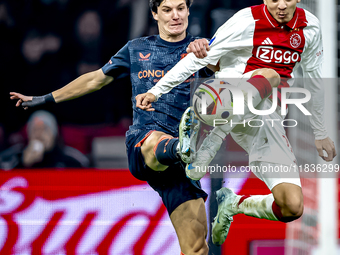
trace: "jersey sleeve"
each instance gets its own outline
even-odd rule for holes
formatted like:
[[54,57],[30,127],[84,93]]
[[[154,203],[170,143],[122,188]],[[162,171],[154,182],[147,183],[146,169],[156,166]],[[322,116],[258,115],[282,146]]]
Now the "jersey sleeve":
[[311,99],[309,103],[308,102],[308,107],[311,113],[310,121],[313,132],[316,140],[324,139],[328,137],[327,130],[325,126],[324,117],[324,105],[325,103],[324,86],[321,73],[323,58],[323,53],[322,36],[320,28],[319,21],[314,15],[307,11],[305,11],[308,24],[304,31],[304,35],[306,39],[306,45],[302,57],[301,66],[303,70],[303,76],[305,79],[304,86],[311,94]]
[[247,29],[255,22],[251,13],[251,9],[249,7],[238,12],[223,25],[218,30],[210,41],[210,51],[207,52],[207,56],[202,59],[197,58],[193,53],[188,54],[185,58],[180,61],[152,88],[147,92],[154,94],[157,100],[162,94],[167,93],[174,87],[180,84],[197,71],[209,64],[216,65],[221,57],[236,48],[241,49],[250,45],[248,40],[252,40],[252,37],[247,34],[251,34],[251,29]]
[[321,75],[321,68],[317,68],[312,71],[304,71],[305,84],[304,86],[311,94],[311,99],[309,103],[308,102],[308,107],[311,113],[310,121],[313,132],[316,140],[321,140],[327,138],[328,136],[327,130],[325,126],[324,117],[324,106],[325,100],[324,89],[322,80]]
[[306,11],[306,18],[308,22],[308,26],[304,30],[304,34],[306,41],[305,47],[303,52],[302,57],[301,65],[304,70],[308,72],[312,71],[321,67],[323,60],[323,51],[322,36],[319,21],[314,15]]
[[104,74],[112,77],[115,79],[123,78],[129,75],[130,73],[130,59],[129,50],[128,48],[130,43],[128,42],[125,46],[118,51],[114,56],[112,56],[108,63],[105,64],[102,68],[102,70]]

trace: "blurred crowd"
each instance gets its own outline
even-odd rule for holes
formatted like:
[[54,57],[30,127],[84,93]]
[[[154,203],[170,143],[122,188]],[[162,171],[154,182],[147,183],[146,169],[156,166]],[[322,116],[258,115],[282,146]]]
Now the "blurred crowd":
[[[43,95],[59,88],[84,73],[95,70],[103,66],[128,40],[138,37],[157,33],[157,26],[151,15],[148,5],[148,0],[85,0],[81,1],[71,0],[0,0],[0,57],[1,82],[0,91],[1,114],[0,123],[0,152],[17,144],[26,144],[29,140],[26,131],[30,116],[38,109],[30,109],[26,111],[15,107],[15,103],[9,100],[9,92],[13,91],[28,95]],[[131,88],[127,78],[110,85],[95,93],[83,97],[79,99],[52,106],[43,107],[54,115],[61,131],[60,135],[66,144],[70,145],[86,155],[91,152],[91,141],[96,135],[102,136],[123,135],[131,121],[132,112],[131,107]],[[250,5],[261,4],[263,0],[195,0],[190,10],[188,31],[193,35],[208,38],[212,36],[218,27],[222,24],[238,10]]]
[[10,170],[14,168],[18,168],[22,169],[27,168],[63,168],[67,167],[71,168],[90,167],[89,159],[79,151],[76,149],[65,145],[59,134],[59,130],[57,122],[54,116],[50,113],[44,110],[40,110],[33,113],[28,120],[26,127],[26,134],[27,140],[25,143],[19,142],[8,148],[0,152],[0,169],[6,170]]

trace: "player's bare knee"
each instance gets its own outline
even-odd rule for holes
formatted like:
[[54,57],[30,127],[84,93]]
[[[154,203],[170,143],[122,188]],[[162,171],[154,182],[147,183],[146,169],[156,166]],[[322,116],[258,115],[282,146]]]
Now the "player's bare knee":
[[158,131],[154,131],[144,142],[142,145],[141,150],[143,156],[146,164],[152,169],[158,171],[163,171],[169,166],[165,166],[159,163],[155,156],[154,151],[155,146],[156,146],[163,137],[173,137],[162,132]]
[[171,136],[159,131],[153,131],[148,138],[144,141],[143,146],[143,147],[147,147],[149,149],[153,149],[153,148],[163,136],[167,136],[171,137]]
[[298,186],[293,184],[287,183],[281,183],[273,188],[272,190],[275,200],[276,204],[280,207],[282,215],[285,219],[285,223],[296,219],[300,217],[303,213],[303,196],[302,192],[301,187]]
[[302,216],[303,212],[303,200],[297,197],[293,197],[286,200],[284,206],[286,210],[283,210],[283,216],[286,217],[291,217],[298,218]]
[[296,217],[300,217],[303,213],[303,203],[301,202],[296,201],[294,202],[293,203],[288,205],[289,210],[291,215]]
[[155,131],[157,132],[153,132],[143,143],[141,147],[142,153],[144,157],[145,160],[146,158],[147,157],[154,157],[153,149],[155,145],[156,145],[160,138],[164,133]]
[[273,69],[267,68],[263,68],[255,71],[252,76],[259,75],[260,75],[266,78],[270,83],[272,87],[272,88],[277,87],[280,83],[280,75]]

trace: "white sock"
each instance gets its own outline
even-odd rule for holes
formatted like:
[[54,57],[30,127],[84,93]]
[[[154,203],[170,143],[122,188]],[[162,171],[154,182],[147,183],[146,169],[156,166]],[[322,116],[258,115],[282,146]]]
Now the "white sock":
[[[274,198],[272,194],[268,194],[270,195],[256,195],[248,197],[246,196],[239,196],[238,194],[237,198],[233,204],[233,207],[235,214],[242,213],[246,215],[251,216],[258,218],[271,220],[275,221],[279,221],[278,220],[274,213],[272,209],[272,206],[274,202]],[[244,200],[240,203],[241,199]]]

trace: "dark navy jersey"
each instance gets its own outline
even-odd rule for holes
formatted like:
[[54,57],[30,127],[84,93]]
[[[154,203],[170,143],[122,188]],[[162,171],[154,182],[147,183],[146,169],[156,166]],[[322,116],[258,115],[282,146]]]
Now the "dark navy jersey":
[[[177,63],[186,56],[186,49],[190,42],[197,39],[189,35],[183,40],[179,42],[169,42],[162,40],[158,35],[135,39],[130,41],[115,55],[110,60],[106,65],[102,67],[104,74],[111,76],[115,79],[130,76],[132,91],[133,123],[129,128],[126,135],[128,140],[131,135],[137,135],[140,130],[155,130],[162,131],[176,137],[178,136],[178,128],[179,122],[184,111],[190,104],[190,81],[196,74],[178,86],[174,88],[168,93],[161,96],[157,102],[151,103],[155,111],[148,112],[136,107],[136,102],[135,97],[139,94],[145,93],[150,89]],[[202,71],[202,73],[210,74],[208,71]]]

